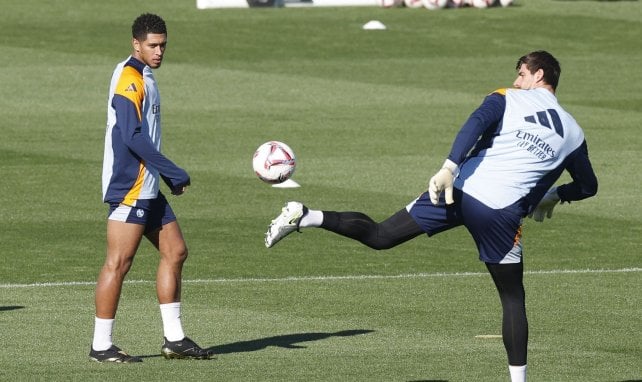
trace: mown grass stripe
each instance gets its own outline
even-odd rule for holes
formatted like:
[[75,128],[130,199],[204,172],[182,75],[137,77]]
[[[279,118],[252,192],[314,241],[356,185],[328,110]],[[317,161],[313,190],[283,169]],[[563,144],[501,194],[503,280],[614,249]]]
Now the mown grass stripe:
[[[450,273],[445,272],[441,273],[423,273],[391,275],[357,275],[335,276],[307,276],[275,278],[231,278],[183,280],[183,283],[188,284],[227,283],[257,283],[280,282],[319,281],[364,280],[427,278],[484,276],[488,274],[484,272],[470,272]],[[589,269],[567,270],[546,270],[524,271],[525,275],[546,275],[569,274],[589,274],[612,273],[620,273],[641,272],[642,268],[633,268],[609,269]],[[95,281],[71,281],[67,282],[52,282],[20,284],[0,284],[0,288],[4,289],[23,288],[34,288],[68,286],[83,286],[94,285]],[[140,284],[155,283],[155,280],[126,280],[125,284]]]

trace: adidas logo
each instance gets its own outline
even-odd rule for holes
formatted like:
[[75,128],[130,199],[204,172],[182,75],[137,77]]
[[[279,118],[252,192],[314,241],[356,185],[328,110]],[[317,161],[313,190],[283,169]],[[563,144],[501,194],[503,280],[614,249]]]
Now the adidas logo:
[[555,109],[548,109],[545,111],[540,111],[533,115],[528,116],[524,117],[524,121],[531,123],[536,124],[538,123],[543,126],[550,129],[554,129],[557,134],[561,137],[564,137],[564,131],[560,117]]
[[132,83],[124,90],[127,92],[131,91],[136,92],[137,90],[137,89],[134,83]]

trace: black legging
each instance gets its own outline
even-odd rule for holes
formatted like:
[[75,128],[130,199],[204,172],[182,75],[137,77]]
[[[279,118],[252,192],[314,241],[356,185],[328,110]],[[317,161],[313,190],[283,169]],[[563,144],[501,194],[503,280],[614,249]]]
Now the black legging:
[[502,336],[508,357],[509,365],[518,366],[527,365],[527,360],[528,324],[526,315],[525,302],[525,293],[523,283],[523,263],[511,264],[495,264],[485,263],[488,269],[499,293],[503,311]]
[[[516,366],[526,365],[527,357],[528,326],[525,308],[525,293],[523,283],[523,264],[494,264],[486,263],[487,268],[490,272],[499,294],[503,310],[502,331],[502,337],[508,356],[509,364]],[[359,212],[345,212],[323,211],[324,219],[321,227],[325,229],[358,241],[371,248],[378,250],[389,249],[420,235],[424,232],[404,208],[379,224],[368,216]]]
[[356,240],[371,248],[378,250],[387,249],[391,248],[420,235],[424,232],[405,209],[402,209],[381,223],[377,223],[368,216],[359,212],[345,212],[323,211],[324,217],[321,227],[325,229]]

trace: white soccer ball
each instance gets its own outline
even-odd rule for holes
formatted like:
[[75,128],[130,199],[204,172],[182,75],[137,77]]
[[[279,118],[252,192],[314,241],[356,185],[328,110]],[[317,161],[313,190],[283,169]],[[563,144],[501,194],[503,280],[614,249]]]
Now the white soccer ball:
[[493,6],[495,0],[470,0],[470,5],[476,8],[480,8],[481,9],[487,8]]
[[379,0],[379,5],[384,8],[389,8],[401,6],[403,0]]
[[404,5],[409,8],[422,8],[423,6],[422,0],[404,0]]
[[296,159],[293,150],[285,143],[277,141],[269,141],[259,146],[255,152],[253,158],[253,169],[257,176],[263,181],[267,183],[274,184],[282,183],[290,178],[294,172],[296,167]]
[[448,0],[422,0],[424,7],[430,10],[440,9],[445,8],[448,2]]
[[502,7],[506,7],[510,6],[513,2],[513,0],[499,0],[499,2]]

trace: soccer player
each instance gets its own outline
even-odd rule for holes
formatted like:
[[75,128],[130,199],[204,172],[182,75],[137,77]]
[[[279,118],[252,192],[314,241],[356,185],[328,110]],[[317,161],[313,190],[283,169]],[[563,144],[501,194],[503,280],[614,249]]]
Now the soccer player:
[[182,195],[190,183],[190,176],[161,153],[160,97],[152,71],[161,66],[167,43],[167,32],[164,20],[156,15],[143,13],[132,24],[132,54],[115,67],[109,91],[102,182],[103,199],[109,206],[107,225],[107,250],[105,262],[99,274],[95,294],[95,326],[90,358],[95,361],[124,363],[141,362],[141,358],[129,355],[112,343],[112,331],[124,279],[129,270],[142,238],[146,237],[159,251],[160,259],[157,272],[156,287],[165,338],[160,351],[165,358],[183,358],[204,359],[211,358],[211,352],[201,348],[184,334],[180,317],[181,305],[181,273],[188,251],[177,220],[166,198],[159,190],[160,178],[166,183],[173,195]]
[[[356,240],[374,249],[391,248],[425,233],[430,236],[461,225],[465,226],[475,241],[480,260],[484,262],[497,288],[503,310],[502,333],[512,382],[526,381],[528,327],[525,306],[521,235],[523,218],[529,216],[539,222],[552,217],[553,208],[559,203],[581,200],[597,194],[597,180],[591,165],[583,132],[572,116],[559,105],[555,93],[561,71],[558,61],[547,51],[534,51],[518,59],[513,89],[499,89],[488,95],[477,109],[473,112],[455,137],[451,150],[441,169],[429,180],[428,191],[379,224],[363,213],[311,210],[299,202],[287,202],[280,215],[269,225],[264,244],[269,248],[291,232],[307,227],[319,227]],[[570,183],[554,187],[555,183],[565,169],[573,179]]]

